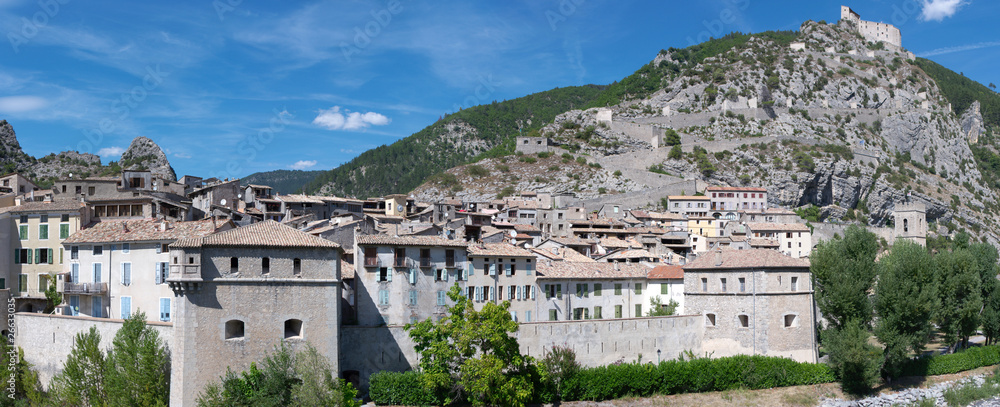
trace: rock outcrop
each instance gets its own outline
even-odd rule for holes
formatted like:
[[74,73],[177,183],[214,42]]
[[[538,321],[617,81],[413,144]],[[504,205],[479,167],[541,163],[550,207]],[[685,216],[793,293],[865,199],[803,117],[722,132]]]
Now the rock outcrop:
[[5,173],[24,171],[32,164],[33,159],[22,151],[13,128],[6,120],[0,120],[0,173]]
[[973,102],[960,118],[962,133],[971,144],[975,144],[978,143],[979,136],[986,132],[983,119],[980,109],[980,103],[978,100]]
[[174,170],[171,166],[165,154],[157,144],[148,138],[140,136],[133,139],[129,147],[122,155],[119,165],[124,169],[149,170],[158,177],[172,181],[176,181],[176,174]]

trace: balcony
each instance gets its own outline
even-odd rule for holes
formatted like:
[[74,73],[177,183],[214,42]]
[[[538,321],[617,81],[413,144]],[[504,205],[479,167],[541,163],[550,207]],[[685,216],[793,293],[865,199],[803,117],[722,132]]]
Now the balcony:
[[378,258],[376,257],[365,257],[364,260],[364,266],[367,267],[378,267],[379,265]]
[[427,268],[431,267],[431,259],[428,257],[421,257],[419,260],[420,267],[423,268]]
[[107,283],[65,283],[64,286],[63,293],[65,294],[78,295],[76,294],[85,295],[102,295],[107,293],[108,288]]
[[446,257],[445,262],[445,267],[448,268],[454,268],[456,264],[455,259],[454,257]]
[[398,268],[402,268],[406,267],[406,258],[404,257],[395,257],[393,263],[393,267]]

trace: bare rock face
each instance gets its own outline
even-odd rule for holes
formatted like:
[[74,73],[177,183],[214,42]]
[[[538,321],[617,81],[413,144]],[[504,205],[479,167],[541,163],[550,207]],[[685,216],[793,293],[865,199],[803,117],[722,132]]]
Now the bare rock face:
[[67,177],[71,175],[83,177],[95,175],[99,173],[102,169],[102,164],[99,156],[88,153],[81,153],[74,151],[65,151],[58,154],[52,154],[40,158],[30,167],[30,172],[36,179],[57,178]]
[[169,162],[166,156],[158,145],[150,139],[141,136],[134,139],[127,150],[122,154],[120,165],[123,169],[136,170],[149,170],[158,177],[172,181],[176,181],[176,174]]
[[963,134],[971,144],[977,143],[979,136],[985,132],[985,128],[983,118],[980,109],[980,102],[976,99],[963,114],[960,119],[960,123]]
[[0,173],[5,173],[22,171],[28,168],[32,162],[32,158],[23,152],[16,137],[14,130],[10,124],[5,120],[0,120]]

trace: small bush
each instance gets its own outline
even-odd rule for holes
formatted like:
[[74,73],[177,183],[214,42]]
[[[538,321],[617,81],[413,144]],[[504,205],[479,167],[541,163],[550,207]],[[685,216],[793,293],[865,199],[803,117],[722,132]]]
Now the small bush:
[[598,193],[602,195],[607,193],[607,189],[603,187],[601,187],[598,189]]
[[620,170],[616,170],[615,172],[614,170],[613,176],[618,177],[619,177],[623,174],[622,173]]
[[399,373],[395,372],[382,371],[374,374],[370,377],[369,395],[377,405],[441,405],[443,400],[435,395],[434,390],[426,388],[423,374],[412,371]]
[[598,169],[602,168],[601,164],[600,164],[596,162],[592,162],[588,164],[591,168],[598,168]]
[[544,159],[547,158],[551,157],[553,154],[552,152],[541,152],[537,153],[538,158]]
[[484,177],[490,175],[490,171],[484,167],[480,165],[469,165],[466,169],[467,173],[471,176],[476,177]]
[[525,163],[532,164],[537,162],[537,160],[535,157],[527,156],[523,156],[519,158],[520,161]]
[[586,158],[582,157],[577,157],[576,160],[576,162],[583,165],[587,164]]
[[977,347],[967,349],[958,353],[917,358],[912,360],[904,365],[901,370],[903,376],[921,376],[951,374],[986,366],[1000,364],[1000,344],[991,346]]
[[505,173],[508,173],[510,170],[509,166],[505,165],[498,165],[497,167],[498,171]]

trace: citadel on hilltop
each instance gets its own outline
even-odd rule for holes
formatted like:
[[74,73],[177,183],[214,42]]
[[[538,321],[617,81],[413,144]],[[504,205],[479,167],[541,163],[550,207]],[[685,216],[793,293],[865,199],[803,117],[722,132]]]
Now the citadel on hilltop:
[[890,24],[861,20],[860,15],[849,7],[841,5],[841,20],[853,22],[860,34],[867,40],[873,42],[883,42],[901,49],[901,35],[899,29]]

